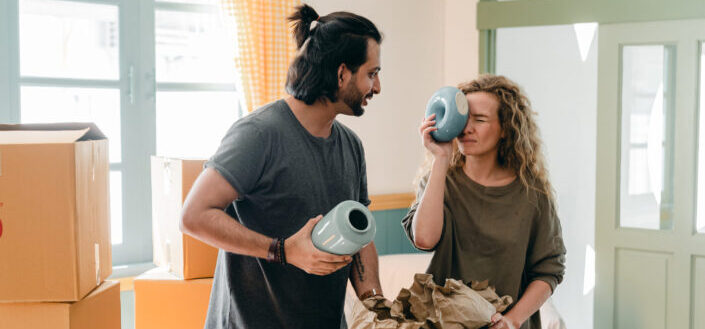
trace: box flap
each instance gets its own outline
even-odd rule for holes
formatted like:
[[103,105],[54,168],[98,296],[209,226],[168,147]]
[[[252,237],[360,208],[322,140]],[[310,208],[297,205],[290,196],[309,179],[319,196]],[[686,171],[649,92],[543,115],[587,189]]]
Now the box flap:
[[113,289],[117,286],[117,290],[119,291],[120,283],[119,281],[113,280],[109,280],[105,281],[87,295],[80,301],[84,301],[89,300],[95,298],[104,292],[108,290]]
[[120,290],[118,283],[108,281],[97,288],[82,300],[78,302],[71,304],[70,315],[70,329],[120,329],[121,325],[121,313]]
[[58,123],[36,124],[0,124],[0,144],[27,144],[50,143],[72,143],[77,141],[98,140],[106,139],[106,137],[94,123],[85,122],[79,123]]

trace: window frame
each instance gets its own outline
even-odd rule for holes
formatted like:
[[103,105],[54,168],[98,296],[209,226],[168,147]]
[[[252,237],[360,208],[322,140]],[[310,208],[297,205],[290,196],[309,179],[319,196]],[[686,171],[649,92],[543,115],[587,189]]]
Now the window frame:
[[[117,6],[119,31],[119,75],[117,80],[26,77],[20,76],[19,37],[19,0],[5,0],[0,5],[0,123],[21,123],[20,87],[24,85],[58,87],[84,87],[117,89],[120,93],[121,144],[122,158],[120,163],[110,163],[110,171],[119,170],[122,174],[122,243],[112,245],[113,265],[117,270],[113,277],[122,273],[129,273],[132,267],[142,269],[151,264],[153,256],[152,237],[150,167],[150,157],[156,154],[156,93],[175,91],[237,91],[236,84],[220,83],[206,83],[156,82],[155,61],[155,14],[157,10],[165,10],[187,12],[217,12],[218,4],[196,4],[165,2],[150,0],[54,0],[66,2],[112,5]],[[241,100],[237,110],[238,115],[242,116]]]

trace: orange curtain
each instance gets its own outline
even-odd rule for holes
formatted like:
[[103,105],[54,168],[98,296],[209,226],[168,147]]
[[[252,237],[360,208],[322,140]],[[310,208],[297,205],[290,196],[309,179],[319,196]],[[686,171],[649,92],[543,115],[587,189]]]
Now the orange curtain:
[[238,52],[234,61],[240,74],[246,109],[250,112],[261,106],[285,96],[285,84],[288,67],[296,53],[296,45],[288,22],[286,18],[293,13],[294,7],[300,5],[301,0],[220,0],[227,17],[235,18],[237,29]]

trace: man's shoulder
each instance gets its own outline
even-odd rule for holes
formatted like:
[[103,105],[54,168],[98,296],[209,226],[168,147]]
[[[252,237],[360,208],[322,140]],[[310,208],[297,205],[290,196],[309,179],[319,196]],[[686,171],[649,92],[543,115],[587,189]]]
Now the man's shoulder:
[[264,121],[273,119],[283,117],[288,109],[288,105],[282,98],[264,105],[256,109],[244,117],[242,119],[257,121]]
[[362,143],[361,140],[357,134],[350,128],[338,120],[335,120],[334,123],[338,128],[341,135],[346,137],[353,141],[354,143],[360,145],[358,146],[362,147]]
[[288,119],[286,111],[288,110],[286,103],[282,99],[262,106],[238,120],[237,124],[255,127],[259,132],[266,132],[275,131]]

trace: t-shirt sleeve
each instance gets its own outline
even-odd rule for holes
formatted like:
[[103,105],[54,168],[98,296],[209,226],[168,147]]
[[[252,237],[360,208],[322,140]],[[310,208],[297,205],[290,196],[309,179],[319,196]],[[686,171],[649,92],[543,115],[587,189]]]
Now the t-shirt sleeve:
[[362,204],[367,207],[370,205],[371,201],[368,194],[366,162],[365,157],[364,150],[360,143],[361,164],[360,169],[361,167],[360,177],[359,198],[358,202]]
[[527,263],[527,274],[529,281],[540,280],[546,282],[554,292],[556,286],[562,282],[565,271],[565,259],[566,251],[562,237],[562,230],[559,218],[556,213],[555,205],[544,196],[542,196],[539,202],[539,211],[532,227],[532,236],[530,242]]
[[255,189],[264,169],[269,151],[269,145],[260,130],[252,121],[240,120],[234,124],[227,132],[215,154],[206,162],[205,167],[214,169],[220,173],[232,186],[237,192],[240,199],[251,193]]
[[[423,249],[418,247],[414,242],[415,241],[413,229],[413,222],[414,216],[417,210],[421,199],[424,193],[428,179],[428,175],[420,180],[417,188],[416,199],[411,206],[408,211],[406,215],[402,218],[401,223],[403,229],[407,237],[412,245],[417,249],[423,251],[434,251],[439,244],[445,234],[445,218],[444,221],[444,226],[442,230],[441,236],[438,243],[433,248],[429,249]],[[447,211],[447,208],[444,203],[444,218]]]

